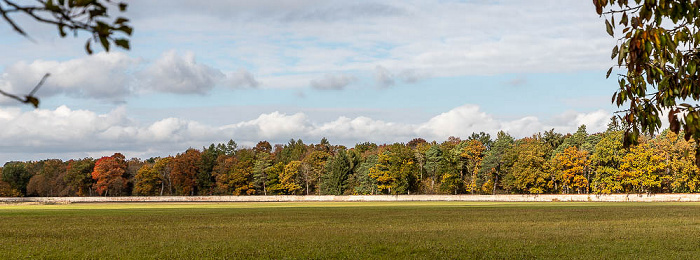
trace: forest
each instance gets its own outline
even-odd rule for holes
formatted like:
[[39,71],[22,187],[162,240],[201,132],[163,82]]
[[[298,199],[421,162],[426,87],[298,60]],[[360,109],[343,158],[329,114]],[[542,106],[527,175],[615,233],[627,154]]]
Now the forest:
[[271,145],[268,141],[261,141],[253,147],[240,147],[232,140],[199,149],[191,148],[174,156],[144,159],[128,158],[119,153],[97,159],[87,158],[64,161],[57,159],[21,162],[7,162],[1,169],[0,196],[124,196],[207,195],[355,195],[378,194],[528,194],[691,193],[700,191],[700,171],[695,163],[695,141],[685,141],[682,135],[666,130],[655,136],[642,136],[638,145],[625,148],[623,144],[623,128],[613,119],[605,132],[588,134],[584,124],[574,133],[563,134],[550,130],[517,140],[502,130],[494,137],[486,133],[474,133],[465,139],[451,137],[440,143],[417,138],[404,143],[384,144],[360,143],[352,147],[333,145],[324,137],[318,144],[308,144],[292,139],[286,144]]

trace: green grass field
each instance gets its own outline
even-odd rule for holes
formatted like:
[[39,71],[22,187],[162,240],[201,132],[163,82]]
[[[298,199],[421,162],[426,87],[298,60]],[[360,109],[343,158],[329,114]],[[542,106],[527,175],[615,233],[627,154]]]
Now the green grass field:
[[380,203],[325,202],[321,203],[161,203],[42,205],[0,205],[0,259],[35,258],[268,258],[420,258],[426,259],[447,258],[481,258],[522,259],[539,258],[613,259],[697,259],[700,255],[700,203],[476,203],[454,202],[402,202]]

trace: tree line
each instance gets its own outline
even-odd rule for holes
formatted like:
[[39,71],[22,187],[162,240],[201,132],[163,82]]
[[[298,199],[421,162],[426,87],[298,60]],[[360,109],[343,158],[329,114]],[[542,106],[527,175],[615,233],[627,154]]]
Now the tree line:
[[200,149],[191,148],[174,156],[151,158],[143,160],[137,158],[127,159],[119,153],[97,159],[87,158],[64,161],[56,159],[22,162],[8,162],[1,168],[0,196],[140,196],[185,195],[340,195],[363,194],[492,194],[679,193],[699,192],[700,188],[700,171],[695,163],[694,152],[697,144],[692,140],[687,141],[680,135],[667,130],[656,136],[642,136],[639,144],[628,148],[623,147],[623,129],[613,120],[605,132],[588,134],[584,124],[574,133],[562,134],[550,130],[517,140],[501,130],[494,138],[485,133],[475,133],[465,139],[451,137],[440,143],[417,138],[405,143],[384,144],[380,145],[368,142],[360,143],[352,147],[331,144],[324,138],[317,144],[305,144],[300,140],[291,140],[286,144],[271,145],[268,141],[261,141],[253,147],[239,147],[233,140]]

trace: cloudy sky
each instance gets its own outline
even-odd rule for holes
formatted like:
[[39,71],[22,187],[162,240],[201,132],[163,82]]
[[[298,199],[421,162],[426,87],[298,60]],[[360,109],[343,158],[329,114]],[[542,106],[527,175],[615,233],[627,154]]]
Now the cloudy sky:
[[264,1],[184,0],[143,0],[131,1],[127,14],[135,30],[130,51],[99,52],[89,56],[82,49],[87,36],[60,38],[55,28],[17,17],[17,21],[29,32],[31,40],[18,35],[5,23],[0,23],[0,43],[4,51],[0,57],[0,89],[16,94],[28,93],[46,72],[53,74],[38,94],[42,103],[39,110],[0,96],[0,161],[62,158],[98,157],[121,151],[128,157],[164,156],[232,139],[243,145],[252,146],[259,140],[285,144],[291,137],[315,144],[324,136],[334,143],[350,145],[366,141],[381,143],[406,142],[415,137],[441,141],[450,136],[466,137],[473,132],[495,133],[502,129],[519,138],[552,128],[561,133],[573,132],[582,123],[592,132],[603,131],[615,107],[609,103],[617,82],[605,79],[614,40],[606,34],[604,24],[589,1],[572,0],[362,1],[293,0]]

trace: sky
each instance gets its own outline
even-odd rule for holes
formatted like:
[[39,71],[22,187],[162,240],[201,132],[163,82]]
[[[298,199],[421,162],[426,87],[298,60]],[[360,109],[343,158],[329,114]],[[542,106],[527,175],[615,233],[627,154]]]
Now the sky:
[[616,107],[609,102],[618,82],[604,77],[611,65],[610,52],[616,41],[605,32],[604,19],[598,16],[590,1],[571,0],[371,1],[284,0],[273,1],[175,0],[131,0],[126,15],[134,28],[130,50],[99,51],[89,56],[83,48],[88,35],[60,37],[56,29],[16,15],[15,20],[28,32],[30,39],[17,34],[5,23],[0,21],[0,90],[26,95],[47,72],[52,74],[37,94],[42,103],[38,109],[0,96],[0,162],[48,159],[97,158],[119,152],[130,158],[175,155],[191,147],[197,148],[234,139],[240,146],[253,146],[260,140],[283,144],[294,138],[308,143],[318,143],[324,136],[332,143],[352,146],[359,142],[391,143],[406,142],[417,137],[440,142],[451,136],[466,138],[473,132],[497,133],[500,129],[518,138],[553,129],[561,133],[573,132],[584,123],[589,133],[604,131]]

